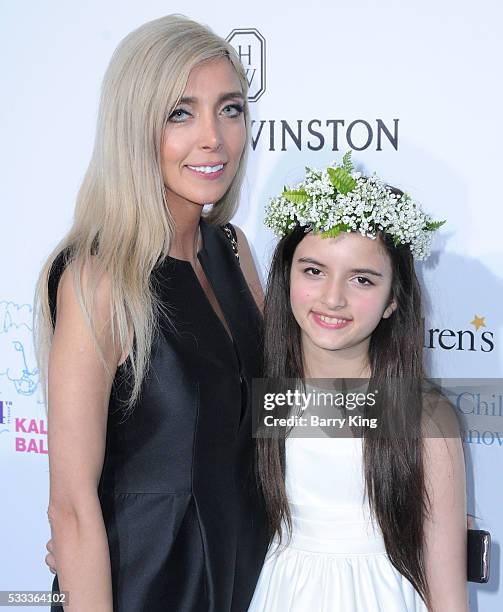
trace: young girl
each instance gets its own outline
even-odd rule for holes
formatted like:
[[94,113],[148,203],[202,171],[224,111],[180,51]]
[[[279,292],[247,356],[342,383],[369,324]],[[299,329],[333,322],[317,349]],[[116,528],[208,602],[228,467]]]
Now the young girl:
[[[276,436],[258,438],[258,470],[268,509],[273,541],[248,611],[315,612],[404,612],[419,611],[462,612],[467,610],[465,477],[462,445],[458,435],[443,436],[426,408],[430,399],[420,391],[423,377],[420,291],[412,259],[423,259],[429,252],[432,232],[442,224],[431,221],[408,195],[386,185],[376,177],[366,178],[354,172],[348,154],[342,165],[320,173],[310,170],[300,187],[272,200],[265,221],[281,238],[274,253],[265,302],[265,375],[272,378],[369,379],[368,390],[379,389],[381,411],[367,407],[394,428],[364,428],[360,437],[330,438],[320,428],[316,438],[297,435],[302,427],[295,425],[286,439]],[[452,428],[452,415],[447,407],[447,424]],[[426,438],[425,428],[434,433]]]

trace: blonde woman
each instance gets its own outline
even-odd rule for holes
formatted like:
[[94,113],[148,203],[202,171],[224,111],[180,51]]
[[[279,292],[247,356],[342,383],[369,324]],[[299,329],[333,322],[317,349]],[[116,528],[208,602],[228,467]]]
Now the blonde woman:
[[[250,380],[260,372],[259,354],[261,287],[244,235],[228,223],[234,213],[244,169],[248,136],[247,84],[244,71],[232,47],[208,29],[181,16],[168,16],[143,25],[124,39],[115,52],[104,79],[94,152],[78,196],[73,227],[45,264],[38,285],[40,361],[48,366],[50,491],[49,516],[58,575],[53,588],[69,592],[69,610],[103,612],[247,610],[268,544],[265,511],[253,481],[250,401]],[[203,205],[214,204],[204,216]]]

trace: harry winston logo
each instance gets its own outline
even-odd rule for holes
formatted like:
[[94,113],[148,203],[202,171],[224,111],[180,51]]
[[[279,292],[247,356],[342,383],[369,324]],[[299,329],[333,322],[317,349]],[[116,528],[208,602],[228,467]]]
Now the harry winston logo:
[[248,97],[248,102],[255,102],[264,94],[266,87],[266,42],[264,38],[256,28],[243,28],[239,29],[233,29],[226,40],[234,47],[245,69],[249,88]]

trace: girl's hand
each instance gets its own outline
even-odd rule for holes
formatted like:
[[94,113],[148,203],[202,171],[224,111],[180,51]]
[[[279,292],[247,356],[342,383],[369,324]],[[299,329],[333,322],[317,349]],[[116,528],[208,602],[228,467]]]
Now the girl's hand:
[[47,543],[45,548],[49,551],[45,558],[46,565],[48,566],[50,571],[54,574],[56,574],[57,570],[56,564],[56,560],[53,553],[53,542],[51,538]]

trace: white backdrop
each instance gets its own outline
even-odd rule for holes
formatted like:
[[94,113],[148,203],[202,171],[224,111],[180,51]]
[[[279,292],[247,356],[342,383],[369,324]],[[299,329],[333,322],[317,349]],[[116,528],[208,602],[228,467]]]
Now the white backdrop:
[[[501,109],[503,105],[501,74],[503,8],[497,0],[482,0],[475,5],[465,0],[423,1],[300,2],[260,0],[243,4],[210,3],[194,0],[189,5],[149,0],[72,3],[60,1],[0,1],[0,59],[4,93],[0,100],[2,128],[0,203],[0,455],[3,493],[0,507],[1,553],[0,589],[48,589],[52,578],[43,562],[49,530],[46,518],[48,491],[46,424],[31,340],[31,307],[35,281],[45,257],[70,226],[76,193],[91,154],[100,83],[109,58],[120,39],[143,22],[176,11],[208,24],[225,38],[234,30],[256,29],[262,36],[238,31],[231,42],[241,49],[257,101],[251,103],[256,146],[251,156],[240,209],[235,220],[246,232],[264,278],[275,239],[262,226],[263,204],[284,185],[301,179],[305,165],[323,167],[353,147],[353,158],[362,170],[375,170],[390,183],[408,189],[436,219],[449,219],[436,243],[436,254],[419,270],[427,295],[425,346],[435,376],[498,377],[502,372],[503,284],[502,221],[499,168],[503,167]],[[478,517],[477,525],[493,533],[492,574],[489,584],[470,588],[471,611],[496,612],[503,604],[500,549],[503,538],[502,509],[503,429],[481,419],[480,431],[466,445],[470,511]],[[258,93],[256,83],[265,76],[265,91]]]

